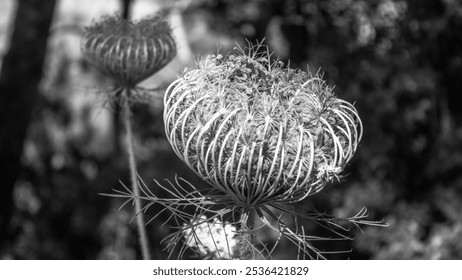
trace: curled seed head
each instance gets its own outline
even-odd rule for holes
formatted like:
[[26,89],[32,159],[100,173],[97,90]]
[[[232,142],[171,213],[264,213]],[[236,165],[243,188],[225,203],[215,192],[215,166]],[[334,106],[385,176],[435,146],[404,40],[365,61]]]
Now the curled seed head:
[[108,76],[115,80],[115,82],[125,87],[132,87],[143,80],[154,74],[172,60],[176,54],[176,46],[167,17],[163,12],[154,17],[145,19],[135,23],[116,16],[109,16],[105,17],[100,21],[87,28],[82,40],[81,48],[84,58],[103,74]]
[[167,137],[177,155],[195,172],[219,191],[231,196],[233,201],[247,208],[274,202],[297,202],[321,190],[327,182],[339,178],[340,173],[356,151],[362,132],[361,121],[353,105],[336,97],[331,89],[319,76],[284,67],[280,61],[271,62],[268,52],[259,53],[257,47],[247,54],[231,55],[225,58],[219,56],[209,56],[199,62],[197,68],[190,70],[170,85],[164,99],[164,118]]

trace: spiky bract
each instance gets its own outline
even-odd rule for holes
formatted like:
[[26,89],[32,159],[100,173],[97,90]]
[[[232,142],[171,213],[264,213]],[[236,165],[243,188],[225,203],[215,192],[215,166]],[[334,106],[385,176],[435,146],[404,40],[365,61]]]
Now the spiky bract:
[[362,134],[362,126],[356,110],[351,104],[336,97],[331,89],[319,76],[283,67],[281,61],[271,62],[268,52],[257,52],[259,48],[224,58],[220,56],[209,56],[199,62],[197,68],[188,71],[168,87],[164,101],[164,118],[167,137],[177,155],[195,172],[219,191],[230,196],[236,204],[246,209],[253,209],[272,202],[297,202],[321,190],[327,182],[337,178],[356,150]]

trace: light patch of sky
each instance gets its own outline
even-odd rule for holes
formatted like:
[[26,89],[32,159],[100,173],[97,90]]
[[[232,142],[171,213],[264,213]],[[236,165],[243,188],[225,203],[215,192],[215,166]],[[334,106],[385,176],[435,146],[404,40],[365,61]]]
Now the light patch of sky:
[[11,28],[10,27],[14,9],[15,9],[15,1],[11,0],[0,0],[0,68],[1,66],[2,60],[8,45],[7,44],[8,40],[5,39],[9,37]]
[[[122,1],[118,0],[59,0],[56,4],[56,12],[53,27],[72,25],[76,25],[85,26],[90,24],[93,20],[97,19],[101,16],[107,14],[111,15],[120,12]],[[12,0],[0,0],[0,64],[4,54],[7,50],[8,40],[12,26],[12,20],[14,19],[15,5],[16,1]],[[132,18],[136,20],[148,16],[155,14],[161,7],[165,6],[164,1],[140,0],[134,0],[132,5]]]
[[[70,20],[74,20],[78,18],[80,23],[86,25],[90,24],[92,20],[97,19],[102,15],[110,14],[111,15],[120,12],[121,8],[121,0],[60,0],[57,8],[57,12],[59,17],[58,24],[65,23]],[[162,6],[163,1],[135,0],[132,3],[132,12],[131,17],[136,20],[148,16],[155,14]]]

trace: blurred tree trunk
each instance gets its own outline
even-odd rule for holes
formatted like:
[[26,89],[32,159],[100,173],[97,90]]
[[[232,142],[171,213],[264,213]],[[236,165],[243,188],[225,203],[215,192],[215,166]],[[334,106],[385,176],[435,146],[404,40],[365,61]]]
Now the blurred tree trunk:
[[21,158],[26,131],[29,124],[36,99],[39,92],[39,83],[42,77],[44,60],[46,53],[47,41],[55,7],[55,0],[40,1],[34,0],[18,0],[16,14],[9,49],[3,60],[0,76],[0,166],[1,173],[0,196],[0,249],[12,235],[8,230],[13,206],[12,191],[21,171]]

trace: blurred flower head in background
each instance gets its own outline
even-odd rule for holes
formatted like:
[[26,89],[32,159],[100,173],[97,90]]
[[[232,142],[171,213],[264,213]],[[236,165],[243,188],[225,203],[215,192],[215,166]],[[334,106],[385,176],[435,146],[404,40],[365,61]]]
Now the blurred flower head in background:
[[162,12],[153,17],[144,19],[137,22],[126,20],[118,16],[106,16],[100,21],[87,28],[82,40],[81,46],[81,50],[85,59],[103,74],[113,79],[116,84],[123,88],[133,88],[139,83],[157,72],[174,58],[176,54],[176,46],[168,20],[167,15]]

